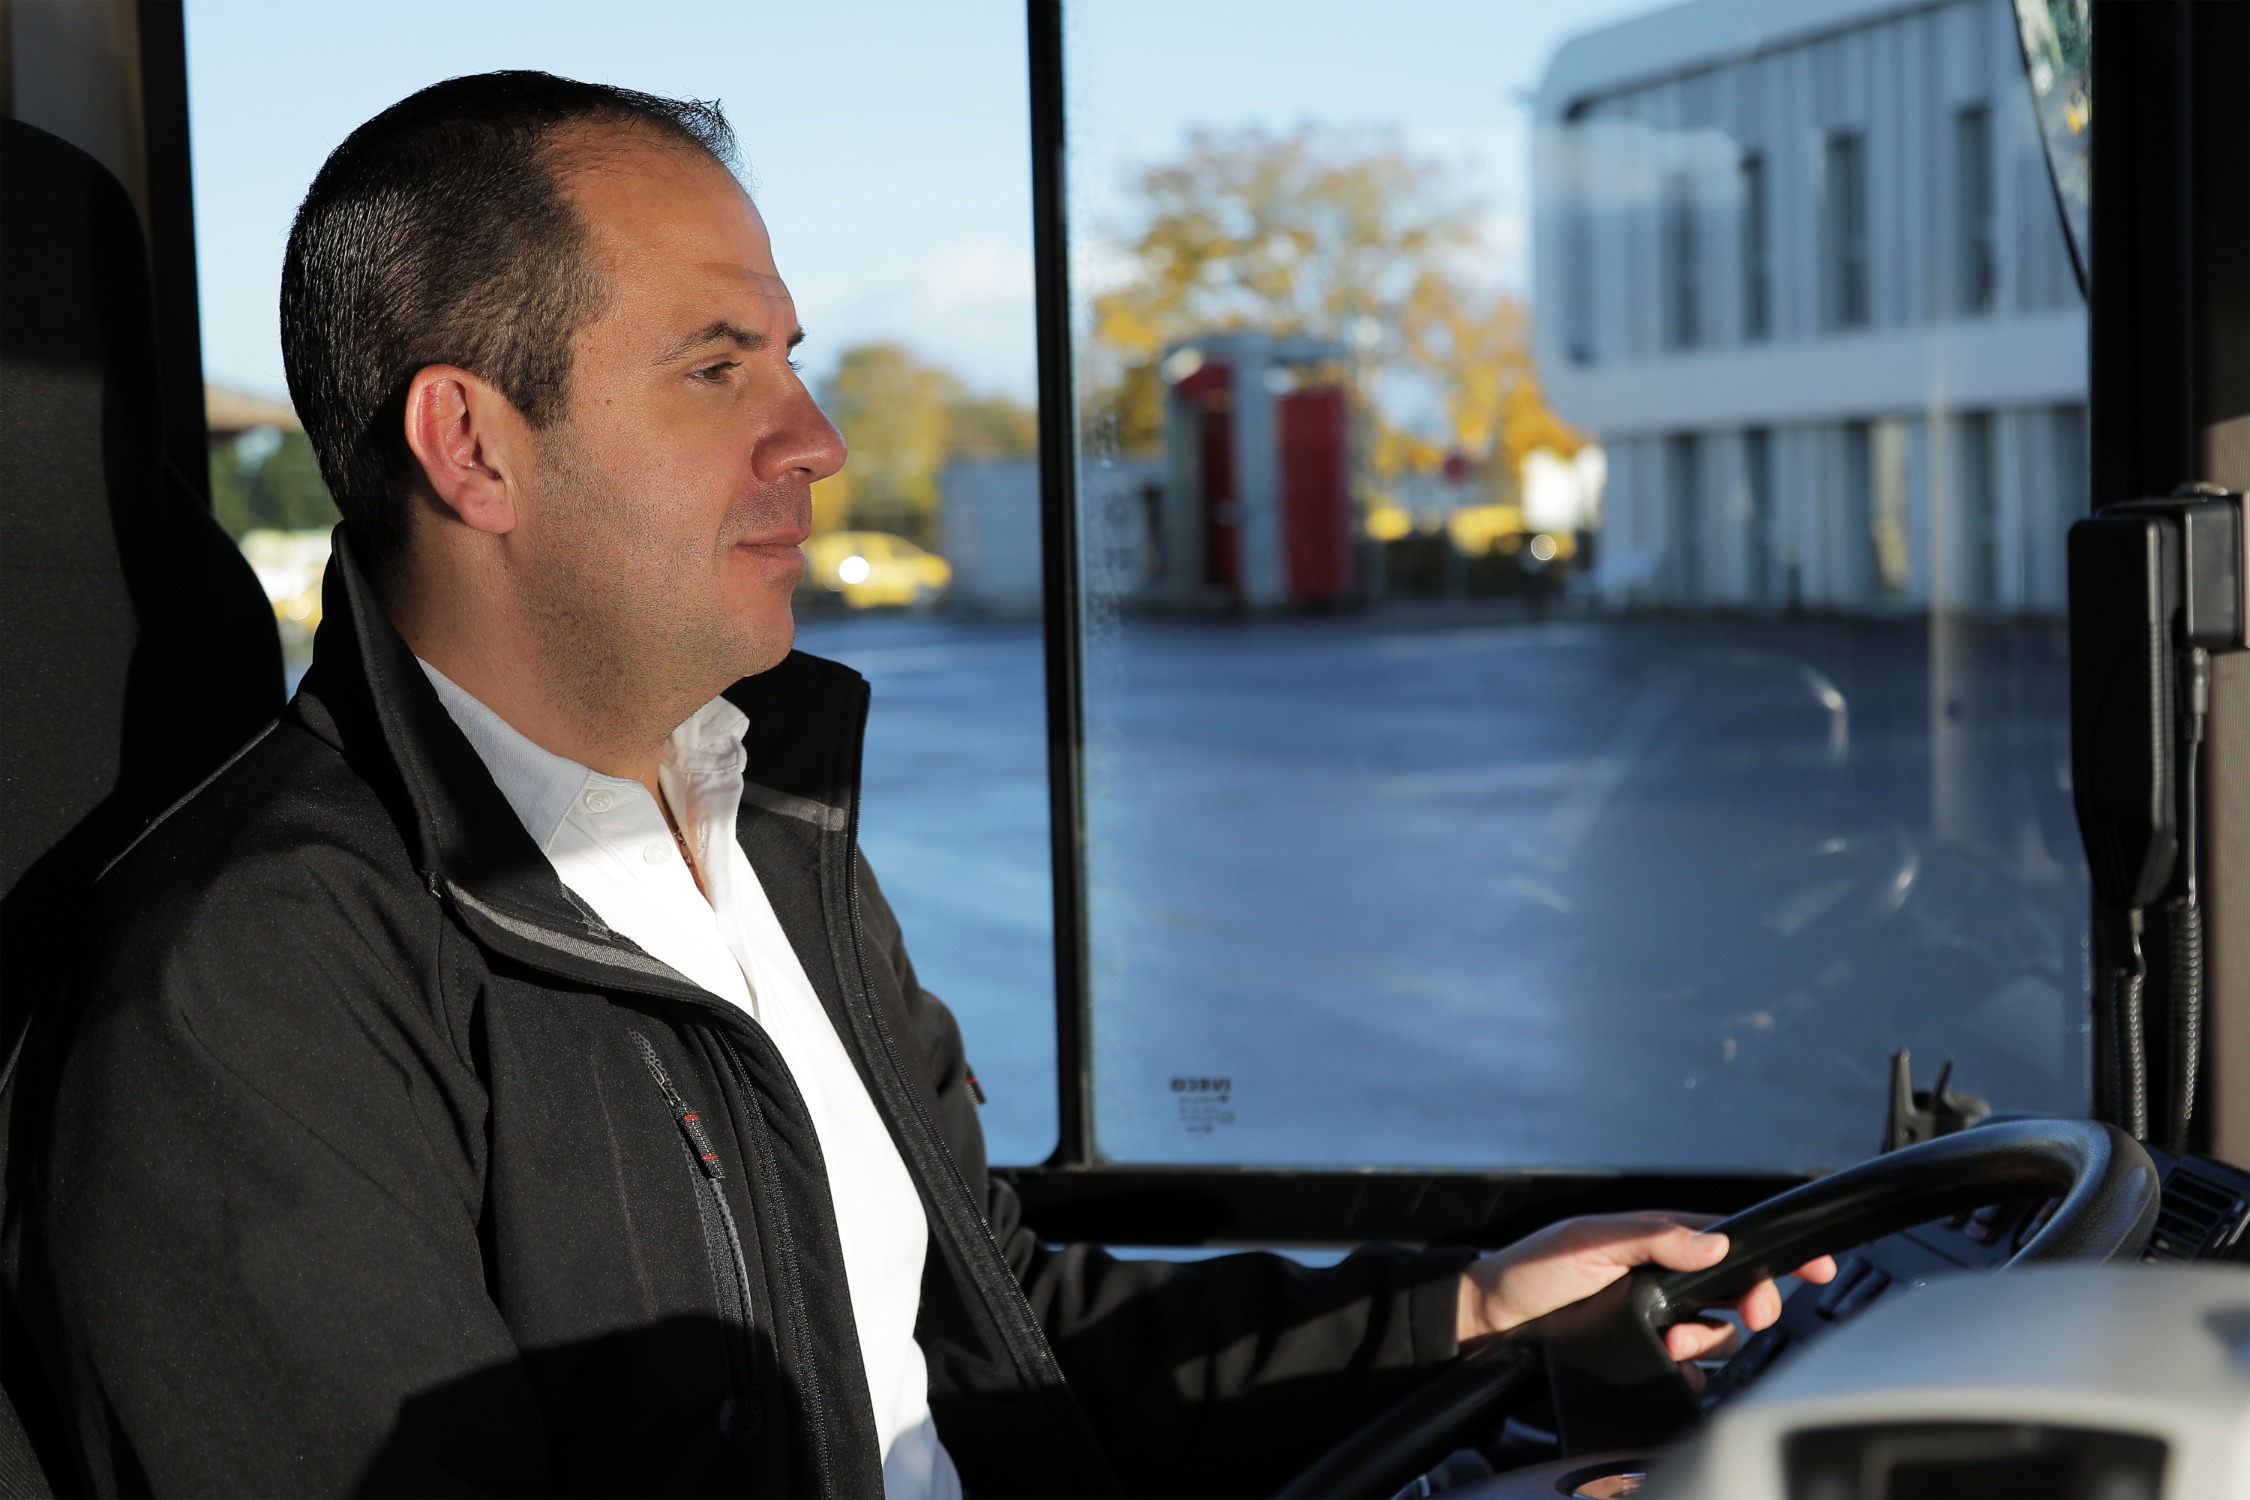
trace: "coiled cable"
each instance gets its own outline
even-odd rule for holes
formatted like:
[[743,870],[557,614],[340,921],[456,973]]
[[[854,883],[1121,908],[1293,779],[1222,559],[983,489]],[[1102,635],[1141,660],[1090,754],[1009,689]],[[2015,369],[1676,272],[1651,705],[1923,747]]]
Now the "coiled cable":
[[2180,833],[2179,860],[2180,895],[2167,905],[2169,992],[2169,1083],[2163,1145],[2176,1155],[2188,1149],[2197,1096],[2204,1028],[2204,943],[2198,879],[2200,751],[2209,704],[2209,652],[2195,646],[2182,652],[2179,667],[2181,737],[2178,785]]
[[2113,975],[2113,1006],[2118,1068],[2117,1124],[2136,1140],[2148,1139],[2148,1114],[2146,1036],[2143,1011],[2147,966],[2141,947],[2142,913],[2136,908],[2127,913],[2131,942],[2132,968],[2118,968]]

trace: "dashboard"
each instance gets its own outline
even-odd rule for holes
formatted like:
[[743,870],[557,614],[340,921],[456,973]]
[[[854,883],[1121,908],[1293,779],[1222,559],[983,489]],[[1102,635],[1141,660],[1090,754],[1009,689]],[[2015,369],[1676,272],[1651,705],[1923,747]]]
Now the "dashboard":
[[[2018,1201],[1991,1206],[1886,1237],[1838,1260],[1839,1276],[1825,1286],[1802,1285],[1788,1296],[1781,1321],[1748,1339],[1739,1353],[1712,1376],[1703,1398],[1708,1411],[1760,1382],[1837,1326],[1851,1320],[1887,1296],[1958,1270],[1991,1270],[2006,1262],[2042,1226],[2054,1203]],[[2147,1149],[2163,1178],[2159,1218],[2141,1258],[2147,1264],[2250,1263],[2250,1173],[2206,1157],[2175,1157],[2151,1145]]]
[[1839,1258],[1839,1275],[1827,1285],[1800,1284],[1785,1299],[1783,1317],[1710,1374],[1702,1402],[1712,1419],[1696,1438],[1672,1453],[1554,1456],[1549,1433],[1517,1421],[1500,1457],[1508,1471],[1454,1485],[1418,1481],[1407,1493],[1455,1491],[1465,1500],[1611,1500],[1622,1496],[1792,1500],[1899,1500],[1911,1496],[2031,1496],[2046,1500],[2178,1500],[2189,1495],[2250,1494],[2250,1173],[2209,1158],[2147,1148],[2162,1181],[2159,1215],[2136,1265],[2077,1263],[2016,1270],[2001,1278],[1954,1274],[1999,1269],[2046,1223],[2053,1201],[2003,1202],[1887,1236]]

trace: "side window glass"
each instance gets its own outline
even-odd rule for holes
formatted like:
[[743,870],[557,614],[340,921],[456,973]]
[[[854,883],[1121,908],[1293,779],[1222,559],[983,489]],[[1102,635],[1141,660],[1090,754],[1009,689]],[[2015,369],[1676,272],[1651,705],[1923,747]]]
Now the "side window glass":
[[1123,1162],[1719,1171],[1821,1169],[1872,1147],[1893,1051],[2009,1107],[2084,1110],[2087,886],[2069,799],[2061,555],[2085,496],[2085,336],[2006,3],[1977,0],[1822,17],[1601,4],[1465,7],[1424,35],[1391,6],[1199,7],[1188,46],[1173,17],[1123,0],[1070,0],[1065,34],[1079,462],[1093,1127],[1097,1155]]
[[867,853],[905,928],[922,981],[958,1012],[988,1103],[983,1118],[996,1162],[1043,1159],[1056,1139],[1051,901],[1044,716],[1024,10],[1008,0],[966,0],[941,7],[674,5],[632,11],[482,4],[447,11],[442,55],[386,4],[279,7],[228,0],[190,0],[187,14],[203,330],[219,515],[260,571],[299,674],[309,658],[334,511],[287,400],[276,326],[279,266],[292,211],[327,153],[363,120],[415,90],[454,74],[525,67],[725,105],[807,334],[805,374],[853,449],[846,471],[816,488],[798,644],[857,667],[874,682],[862,826]]

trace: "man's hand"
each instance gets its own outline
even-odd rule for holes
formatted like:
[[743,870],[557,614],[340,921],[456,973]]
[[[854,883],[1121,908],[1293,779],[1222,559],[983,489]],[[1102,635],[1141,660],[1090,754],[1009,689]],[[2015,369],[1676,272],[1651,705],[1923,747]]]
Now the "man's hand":
[[[1700,1270],[1721,1261],[1729,1247],[1725,1236],[1701,1231],[1716,1220],[1711,1216],[1653,1213],[1579,1218],[1560,1222],[1472,1263],[1464,1273],[1459,1292],[1458,1337],[1463,1346],[1512,1330],[1520,1324],[1591,1295],[1638,1265],[1650,1262],[1673,1270]],[[1703,1376],[1693,1360],[1731,1356],[1741,1336],[1734,1324],[1716,1321],[1689,1321],[1666,1330],[1666,1346],[1692,1385],[1700,1390]],[[1773,1281],[1767,1279],[1739,1299],[1733,1307],[1753,1332],[1772,1325],[1781,1314],[1781,1296]],[[1797,1277],[1824,1284],[1837,1274],[1833,1259],[1823,1256],[1798,1269]]]

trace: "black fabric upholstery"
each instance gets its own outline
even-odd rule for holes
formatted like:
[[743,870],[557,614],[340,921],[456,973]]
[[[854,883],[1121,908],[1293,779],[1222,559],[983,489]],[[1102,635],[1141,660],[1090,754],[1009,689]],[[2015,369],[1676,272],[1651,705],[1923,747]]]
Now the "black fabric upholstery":
[[165,452],[147,266],[139,222],[123,189],[93,158],[55,137],[14,120],[0,120],[0,504],[0,807],[0,993],[12,1034],[35,963],[94,875],[157,813],[201,780],[280,709],[283,666],[271,611],[247,563],[178,476]]
[[[122,186],[88,155],[54,136],[0,117],[0,808],[0,1053],[10,1069],[42,994],[41,976],[99,871],[155,816],[215,769],[282,706],[283,671],[272,613],[248,564],[188,488],[165,451],[148,265],[140,223]],[[32,1448],[43,1450],[44,1390],[29,1342],[10,1307],[0,1331],[0,1377],[11,1401],[0,1405],[0,1496],[43,1492]],[[0,1110],[0,1156],[9,1124]]]

